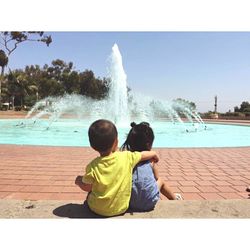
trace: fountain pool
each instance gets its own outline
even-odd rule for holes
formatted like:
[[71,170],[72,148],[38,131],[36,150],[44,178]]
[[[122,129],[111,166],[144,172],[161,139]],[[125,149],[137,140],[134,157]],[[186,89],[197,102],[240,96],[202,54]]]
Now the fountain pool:
[[[92,121],[73,119],[61,119],[52,123],[49,129],[47,129],[49,120],[43,119],[39,120],[36,125],[23,119],[5,119],[0,121],[0,144],[34,145],[65,146],[89,146],[88,135],[87,131],[89,126]],[[227,125],[213,124],[207,124],[206,131],[201,127],[195,128],[192,123],[178,124],[174,124],[171,122],[156,121],[151,123],[155,136],[154,147],[170,147],[175,148],[186,147],[229,147],[250,146],[250,126]],[[119,146],[123,143],[129,130],[129,124],[126,126],[122,126],[118,127],[119,135]],[[185,132],[187,128],[189,132]]]

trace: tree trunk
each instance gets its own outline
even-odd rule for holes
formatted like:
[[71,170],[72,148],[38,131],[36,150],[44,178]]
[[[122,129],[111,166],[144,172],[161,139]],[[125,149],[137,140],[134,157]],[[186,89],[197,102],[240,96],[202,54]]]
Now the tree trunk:
[[4,74],[4,67],[5,69],[4,65],[1,70],[0,85],[0,110],[2,106],[2,85]]
[[15,99],[15,96],[12,96],[12,108],[14,112],[15,107],[14,103]]

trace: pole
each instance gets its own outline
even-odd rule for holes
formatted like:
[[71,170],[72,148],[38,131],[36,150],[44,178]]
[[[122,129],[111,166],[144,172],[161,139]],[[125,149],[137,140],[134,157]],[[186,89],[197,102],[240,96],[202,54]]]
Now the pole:
[[214,107],[215,105],[214,113],[217,113],[217,94],[215,97],[215,102]]

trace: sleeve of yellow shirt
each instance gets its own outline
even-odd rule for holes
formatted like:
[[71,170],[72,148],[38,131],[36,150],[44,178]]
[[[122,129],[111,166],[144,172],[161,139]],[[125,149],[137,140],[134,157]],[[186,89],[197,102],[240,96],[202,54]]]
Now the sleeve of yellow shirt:
[[89,164],[86,168],[86,172],[82,179],[82,182],[86,184],[93,184],[94,181],[93,170],[91,167],[91,164]]
[[140,162],[141,158],[141,152],[129,152],[129,155],[132,168],[133,168]]

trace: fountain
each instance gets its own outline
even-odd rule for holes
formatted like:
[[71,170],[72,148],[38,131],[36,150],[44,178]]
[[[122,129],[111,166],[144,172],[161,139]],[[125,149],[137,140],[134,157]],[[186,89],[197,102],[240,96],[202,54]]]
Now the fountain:
[[110,82],[108,99],[107,103],[110,109],[110,106],[114,117],[112,120],[116,123],[118,122],[121,123],[127,123],[129,119],[128,111],[128,107],[127,84],[127,77],[125,72],[123,68],[122,60],[122,56],[121,55],[118,47],[116,43],[112,48],[112,53],[109,59],[110,59],[110,66],[108,71],[108,75],[111,80]]
[[89,125],[95,120],[103,118],[108,119],[114,122],[118,129],[119,141],[120,145],[123,143],[130,128],[129,124],[133,121],[137,122],[146,121],[150,122],[155,134],[155,138],[154,147],[219,147],[242,146],[250,146],[250,126],[215,125],[211,124],[207,127],[202,120],[197,111],[181,100],[172,101],[160,100],[127,90],[127,77],[123,68],[122,59],[118,46],[115,44],[112,49],[112,52],[109,58],[108,76],[110,80],[109,92],[106,98],[102,100],[94,100],[84,96],[73,94],[69,94],[59,97],[48,97],[37,102],[29,112],[25,119],[17,120],[0,120],[0,144],[42,145],[63,146],[89,146],[87,133]]
[[69,95],[67,94],[61,97],[48,97],[36,103],[29,113],[27,114],[26,118],[32,118],[33,122],[36,123],[36,121],[44,116],[48,118],[48,128],[54,122],[67,114],[71,116],[75,116],[79,119],[87,118],[92,121],[96,119],[105,118],[111,120],[118,126],[128,126],[131,121],[148,121],[150,122],[164,119],[172,122],[181,124],[186,130],[186,126],[183,121],[180,115],[193,124],[194,122],[198,124],[198,127],[204,123],[198,113],[190,108],[187,104],[176,101],[168,102],[166,101],[156,100],[150,97],[139,94],[132,91],[128,96],[127,81],[127,77],[123,67],[121,54],[116,43],[112,48],[112,52],[109,58],[108,76],[110,80],[109,87],[109,93],[106,99],[98,101],[82,96],[74,94]]

